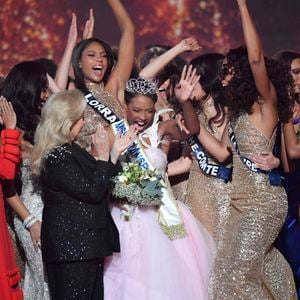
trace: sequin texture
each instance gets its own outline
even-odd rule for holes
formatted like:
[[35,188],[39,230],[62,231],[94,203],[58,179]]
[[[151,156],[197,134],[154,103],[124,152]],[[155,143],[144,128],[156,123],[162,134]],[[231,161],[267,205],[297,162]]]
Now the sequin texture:
[[[226,184],[223,180],[203,173],[199,168],[197,160],[193,157],[193,159],[188,182],[186,194],[186,201],[191,210],[194,215],[209,232],[214,239],[217,248],[218,248],[224,234],[224,229],[225,223],[228,217],[230,200],[229,194],[231,186],[230,182]],[[213,104],[213,100],[210,99],[204,103],[203,111],[198,116],[202,126],[216,138],[221,141],[222,133],[214,123],[212,123],[210,128],[208,124],[209,118],[205,112],[205,108],[210,108]],[[216,161],[215,161],[208,153],[208,162],[212,164],[220,164]]]
[[[292,272],[288,264],[278,250],[274,248],[273,243],[284,221],[287,210],[287,199],[283,187],[270,185],[267,174],[252,172],[244,165],[237,153],[233,150],[233,174],[230,213],[225,230],[224,241],[215,262],[210,293],[210,298],[215,300],[222,299],[251,299],[255,300],[274,299],[278,300],[291,299],[296,299],[295,289]],[[270,139],[262,134],[251,122],[247,115],[243,115],[231,122],[241,154],[247,157],[251,154],[258,154],[264,151],[271,151],[275,142],[275,132]]]
[[[88,151],[90,151],[91,141],[91,136],[96,130],[98,125],[101,124],[106,127],[108,124],[99,113],[98,113],[91,107],[87,106],[84,115],[85,122],[83,127],[80,132],[79,137],[78,135],[77,141],[80,145]],[[95,98],[103,104],[110,108],[117,116],[117,117],[121,119],[123,115],[121,106],[117,99],[116,99],[104,89],[103,83],[99,84],[89,84],[88,87],[89,91],[93,94]]]
[[[15,229],[19,239],[24,249],[26,257],[25,266],[25,276],[23,286],[24,300],[45,300],[50,299],[48,287],[44,274],[44,269],[42,260],[41,249],[35,250],[29,231],[23,227],[23,222],[17,217],[14,218]],[[21,199],[31,214],[35,216],[40,221],[42,221],[42,216],[43,204],[40,193],[38,191],[34,191],[32,179],[30,175],[30,171],[29,160],[27,159],[23,161],[21,168],[22,190]]]

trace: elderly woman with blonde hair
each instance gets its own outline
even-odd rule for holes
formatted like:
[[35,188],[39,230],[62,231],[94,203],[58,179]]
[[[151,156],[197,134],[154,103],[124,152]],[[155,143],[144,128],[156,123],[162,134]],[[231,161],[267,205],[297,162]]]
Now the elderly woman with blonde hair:
[[102,278],[104,258],[119,250],[119,239],[118,232],[110,214],[107,200],[109,192],[110,179],[118,170],[116,163],[119,155],[128,147],[135,136],[135,132],[133,128],[123,137],[116,137],[111,148],[106,131],[100,125],[92,138],[92,155],[73,142],[78,135],[84,123],[83,115],[86,105],[83,94],[77,90],[52,95],[43,107],[41,121],[36,131],[35,138],[35,144],[31,157],[32,172],[36,176],[41,187],[44,204],[41,238],[42,244],[42,254],[48,277],[51,299],[103,299],[103,287]]

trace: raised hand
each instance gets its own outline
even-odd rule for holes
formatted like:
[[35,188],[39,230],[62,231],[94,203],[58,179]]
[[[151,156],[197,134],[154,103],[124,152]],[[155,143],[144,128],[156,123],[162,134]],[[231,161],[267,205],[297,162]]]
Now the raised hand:
[[67,45],[75,47],[74,46],[76,45],[77,41],[78,34],[77,29],[77,18],[75,14],[73,12],[72,15],[72,19],[71,24],[69,30],[68,36]]
[[83,33],[83,39],[88,39],[92,37],[93,37],[94,28],[94,24],[95,20],[94,18],[93,9],[90,9],[89,14],[89,19],[86,21],[85,26]]
[[121,154],[123,152],[133,143],[136,137],[138,132],[137,128],[133,125],[131,125],[129,129],[125,135],[121,136],[118,133],[115,137],[115,138],[110,155],[111,155],[111,162],[116,163],[116,162]]
[[13,108],[12,104],[6,100],[2,95],[0,98],[0,122],[5,128],[10,129],[15,129],[16,125],[16,115]]
[[91,153],[94,157],[97,160],[109,161],[110,150],[110,146],[108,134],[104,128],[100,123],[96,131],[91,137],[92,138]]
[[175,90],[175,95],[178,102],[183,103],[190,99],[192,93],[196,85],[199,81],[200,77],[200,75],[196,75],[196,69],[193,69],[193,66],[191,65],[188,67],[185,65],[182,72],[180,82],[176,85]]
[[191,37],[192,38],[187,38],[182,40],[179,44],[181,45],[183,52],[188,51],[196,51],[202,48],[201,47],[200,45],[199,45],[197,40]]
[[55,82],[60,90],[64,90],[67,88],[68,82],[68,76],[70,68],[71,61],[73,50],[77,42],[78,33],[77,30],[77,19],[75,14],[73,12],[72,17],[72,19],[71,24],[69,30],[67,42],[64,52],[63,56],[58,66],[58,67],[55,78]]

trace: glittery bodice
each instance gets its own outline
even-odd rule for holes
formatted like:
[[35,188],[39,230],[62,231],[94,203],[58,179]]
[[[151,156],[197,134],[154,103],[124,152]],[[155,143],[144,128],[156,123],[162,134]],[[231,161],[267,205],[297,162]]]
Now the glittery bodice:
[[[228,216],[230,199],[229,198],[229,193],[231,185],[230,183],[225,184],[223,180],[217,178],[203,173],[199,168],[197,160],[193,157],[192,165],[190,171],[186,194],[186,202],[191,209],[192,212],[197,218],[206,228],[214,238],[217,247],[222,240],[224,224]],[[205,110],[198,115],[199,120],[206,130],[219,140],[221,140],[222,134],[221,130],[213,122],[210,127],[208,124],[209,119],[206,115]],[[219,163],[212,158],[208,153],[208,162],[212,164],[217,164]],[[208,101],[205,105],[212,105]]]
[[[270,186],[268,175],[263,173],[256,173],[248,169],[246,165],[241,160],[238,154],[233,149],[233,163],[234,167],[233,172],[233,178],[232,182],[233,186],[233,198],[238,197],[249,197],[254,194],[260,195],[261,191],[265,192],[266,190],[274,192],[276,191],[276,196],[282,199],[281,203],[283,214],[285,214],[286,206],[286,197],[283,188],[279,187]],[[274,131],[273,135],[269,138],[256,128],[247,115],[243,115],[231,122],[232,127],[238,144],[239,150],[243,156],[248,157],[253,154],[258,155],[263,152],[270,151],[273,149],[276,137],[276,131]],[[241,177],[244,180],[242,186],[240,183]]]
[[[225,299],[251,299],[255,300],[274,299],[278,300],[291,299],[296,299],[293,277],[290,267],[283,257],[273,245],[284,221],[287,210],[287,203],[285,191],[281,186],[270,186],[267,174],[253,172],[248,169],[241,160],[237,153],[233,150],[233,172],[230,213],[226,224],[222,246],[218,251],[211,278],[210,295],[212,300]],[[243,115],[231,122],[241,154],[247,157],[251,154],[258,154],[264,151],[272,150],[275,140],[275,132],[270,139],[263,134],[252,124],[247,115]]]
[[31,213],[35,215],[35,217],[39,219],[41,222],[42,218],[43,203],[41,199],[40,191],[35,188],[34,185],[31,175],[29,159],[26,159],[22,162],[21,171],[22,189],[21,198],[24,203]]
[[[84,115],[84,121],[85,119],[84,125],[80,132],[79,137],[78,135],[77,141],[81,146],[89,151],[91,143],[91,136],[96,130],[98,125],[101,124],[106,127],[108,124],[101,115],[97,113],[94,109],[87,105]],[[103,104],[110,108],[120,119],[123,117],[122,107],[121,106],[117,99],[116,99],[104,89],[104,84],[90,84],[87,86],[89,90],[94,96],[97,99]]]
[[[45,272],[40,249],[35,250],[29,231],[25,229],[21,220],[16,216],[14,219],[16,233],[21,243],[26,255],[25,268],[25,275],[23,288],[24,300],[46,300],[50,299],[48,285],[44,276]],[[31,214],[35,216],[40,222],[42,220],[43,203],[41,197],[40,192],[35,190],[31,175],[29,162],[28,158],[22,162],[21,169],[22,192],[20,197],[24,204]]]

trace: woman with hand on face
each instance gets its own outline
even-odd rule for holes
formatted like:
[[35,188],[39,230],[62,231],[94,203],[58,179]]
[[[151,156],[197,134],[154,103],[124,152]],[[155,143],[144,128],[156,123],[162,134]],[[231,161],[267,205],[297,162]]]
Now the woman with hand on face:
[[[231,174],[231,168],[216,161],[199,142],[195,135],[190,143],[189,152],[184,156],[168,165],[168,172],[169,176],[175,175],[182,173],[189,172],[189,176],[186,193],[186,202],[190,207],[193,214],[209,232],[213,237],[217,247],[223,241],[224,228],[229,212],[230,196],[229,198]],[[199,121],[216,139],[220,140],[225,129],[228,119],[226,106],[224,105],[225,99],[222,86],[219,79],[224,59],[223,55],[216,53],[208,53],[196,57],[191,61],[191,65],[197,70],[197,74],[201,76],[192,96],[194,106],[197,112]],[[194,148],[194,156],[192,151]],[[199,191],[202,191],[200,196]]]
[[[164,181],[164,185],[161,205],[133,205],[127,202],[112,206],[112,214],[120,234],[121,254],[114,254],[105,267],[104,281],[105,285],[105,298],[114,300],[123,299],[208,299],[208,279],[213,253],[213,247],[211,238],[206,231],[191,214],[184,204],[175,200],[166,174],[167,156],[172,140],[185,140],[189,135],[180,129],[175,120],[160,121],[155,112],[155,107],[157,87],[155,82],[139,78],[129,80],[126,87],[125,96],[127,107],[127,119],[129,124],[134,124],[138,129],[138,141],[153,167],[162,177]],[[192,134],[198,131],[199,127],[197,117],[189,100],[192,92],[199,78],[191,68],[184,67],[180,80],[175,89],[176,96],[181,105],[187,128]],[[128,220],[121,217],[125,214],[129,215]],[[135,159],[128,154],[130,159]]]
[[110,179],[118,170],[116,163],[119,155],[131,144],[135,137],[135,131],[132,127],[127,134],[121,138],[117,136],[110,151],[108,135],[100,125],[92,138],[92,155],[74,143],[84,123],[84,113],[86,106],[83,94],[77,90],[52,95],[43,107],[41,121],[36,131],[35,142],[31,157],[32,172],[37,177],[42,190],[42,197],[44,204],[42,230],[42,254],[46,267],[51,298],[55,300],[68,299],[103,299],[103,284],[102,280],[103,264],[105,257],[119,250],[119,242],[118,233],[109,211],[108,202]]
[[241,15],[246,47],[232,50],[226,56],[226,60],[223,66],[231,78],[224,77],[225,95],[229,110],[230,121],[220,142],[214,138],[201,126],[198,137],[205,148],[217,159],[222,162],[232,155],[233,162],[232,189],[230,196],[230,210],[225,229],[223,246],[218,250],[213,269],[212,286],[210,293],[211,299],[296,299],[295,287],[291,270],[287,262],[274,246],[274,242],[284,221],[287,209],[287,204],[285,191],[269,173],[261,170],[251,161],[249,156],[271,151],[274,145],[278,120],[285,121],[289,118],[291,101],[288,92],[292,82],[286,75],[285,69],[274,61],[265,58],[261,43],[247,8],[246,0],[237,0],[238,5]]
[[47,74],[46,70],[41,64],[36,61],[25,61],[15,65],[8,74],[3,84],[2,94],[11,101],[17,116],[17,127],[22,133],[21,145],[22,151],[22,159],[20,171],[14,183],[10,181],[10,193],[6,194],[7,201],[15,213],[12,224],[20,243],[24,250],[25,254],[25,273],[23,285],[24,296],[25,300],[45,300],[49,299],[49,295],[47,283],[44,276],[44,269],[41,254],[39,247],[43,204],[39,191],[35,189],[31,174],[29,163],[29,157],[34,143],[33,139],[34,133],[40,119],[41,110],[44,103],[49,95]]
[[6,128],[1,131],[0,162],[0,241],[1,239],[0,248],[0,294],[2,299],[12,299],[23,300],[22,291],[18,286],[21,279],[20,271],[16,264],[13,246],[8,232],[5,212],[3,195],[2,194],[2,180],[13,180],[15,177],[17,164],[20,162],[20,150],[19,146],[20,142],[20,132],[16,130],[16,115],[10,102],[7,102],[5,98],[1,97],[0,100],[0,124]]

